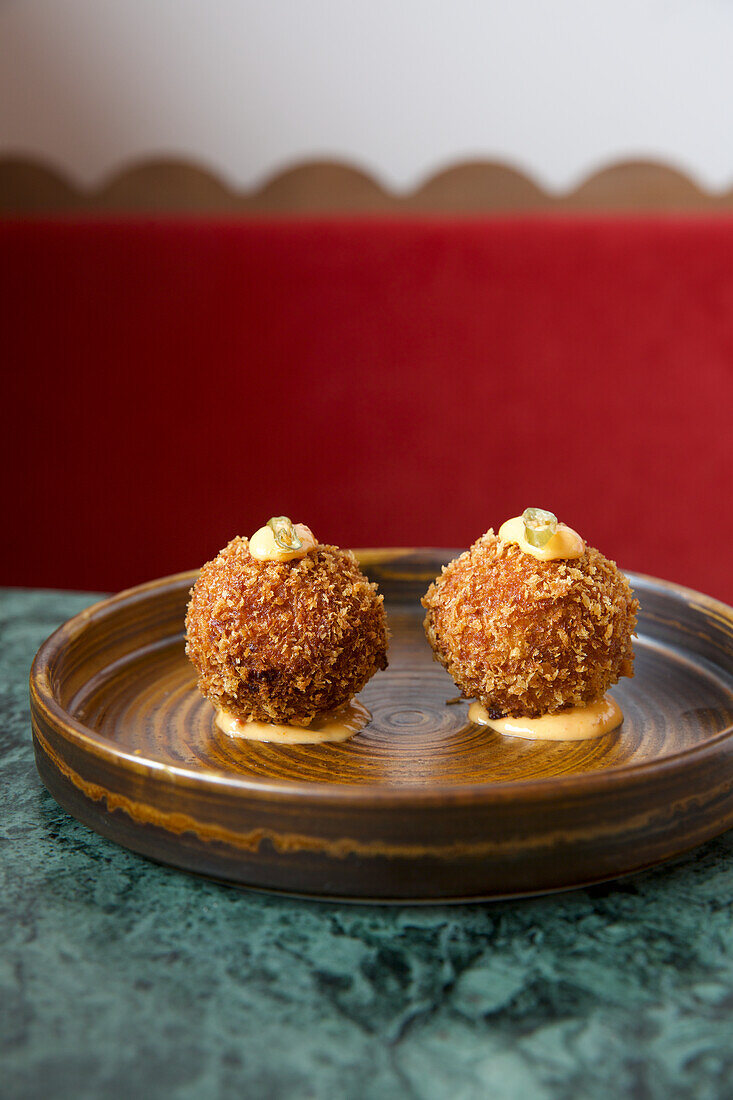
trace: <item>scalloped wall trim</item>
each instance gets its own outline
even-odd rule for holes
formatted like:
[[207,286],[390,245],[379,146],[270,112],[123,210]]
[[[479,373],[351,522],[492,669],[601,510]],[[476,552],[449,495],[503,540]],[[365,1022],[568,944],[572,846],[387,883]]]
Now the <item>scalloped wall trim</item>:
[[700,188],[687,174],[662,163],[647,161],[618,161],[589,176],[573,190],[557,194],[544,190],[525,173],[505,164],[488,161],[461,162],[435,173],[411,193],[393,193],[368,174],[344,162],[306,161],[276,173],[258,188],[239,192],[217,175],[192,161],[153,158],[125,167],[97,188],[87,189],[75,185],[63,173],[33,158],[0,157],[0,216],[102,213],[209,214],[242,213],[259,215],[365,213],[420,213],[469,214],[498,212],[569,211],[669,211],[708,212],[733,209],[733,191],[711,193]]

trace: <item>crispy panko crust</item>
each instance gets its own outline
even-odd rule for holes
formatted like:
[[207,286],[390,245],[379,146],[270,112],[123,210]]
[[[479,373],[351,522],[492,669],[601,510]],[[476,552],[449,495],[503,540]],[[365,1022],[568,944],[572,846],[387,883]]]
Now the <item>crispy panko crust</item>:
[[307,725],[317,716],[345,703],[358,693],[377,670],[386,668],[387,629],[382,597],[361,572],[353,554],[333,546],[318,546],[301,559],[283,563],[256,560],[249,554],[248,539],[236,537],[210,562],[203,567],[192,590],[186,617],[186,653],[198,671],[198,688],[216,707],[226,709],[241,720]]
[[632,636],[635,630],[638,604],[627,581],[614,564],[590,546],[579,560],[542,562],[522,552],[517,545],[501,542],[491,529],[467,551],[446,566],[421,601],[427,610],[424,627],[436,659],[444,665],[466,698],[477,698],[494,717],[535,717],[599,700],[621,676],[633,676]]

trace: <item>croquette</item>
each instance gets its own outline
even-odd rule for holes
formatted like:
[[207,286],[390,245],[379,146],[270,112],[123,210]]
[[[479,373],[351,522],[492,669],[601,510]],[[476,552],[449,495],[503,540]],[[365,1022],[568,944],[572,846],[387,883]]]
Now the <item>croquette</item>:
[[436,659],[443,664],[465,697],[479,699],[491,717],[537,717],[600,700],[608,688],[624,676],[633,676],[632,638],[639,606],[623,573],[597,550],[587,546],[581,556],[572,560],[538,560],[523,552],[518,545],[498,539],[491,529],[468,550],[446,566],[421,601],[427,610],[424,627]]
[[198,672],[198,688],[207,699],[240,720],[307,726],[317,717],[348,702],[378,670],[386,668],[387,632],[383,598],[360,570],[354,554],[329,545],[316,545],[300,559],[289,561],[256,560],[250,553],[248,538],[236,537],[211,561],[204,565],[191,591],[186,618],[186,653]]

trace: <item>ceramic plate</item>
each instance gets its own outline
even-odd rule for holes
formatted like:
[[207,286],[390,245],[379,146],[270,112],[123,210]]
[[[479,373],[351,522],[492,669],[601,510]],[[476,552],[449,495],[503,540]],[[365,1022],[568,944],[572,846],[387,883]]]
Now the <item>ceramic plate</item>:
[[373,900],[466,900],[551,891],[608,879],[660,862],[699,844],[733,824],[733,610],[702,595],[640,575],[629,577],[641,604],[636,651],[636,676],[612,689],[626,716],[620,730],[596,740],[564,743],[534,742],[500,735],[468,722],[467,704],[448,705],[458,690],[433,657],[423,634],[420,596],[454,551],[371,550],[358,553],[363,567],[384,593],[392,636],[388,670],[375,676],[360,695],[373,720],[354,740],[338,744],[287,746],[230,739],[215,727],[213,709],[196,691],[194,672],[184,655],[183,618],[194,573],[162,579],[107,599],[65,623],[39,650],[31,672],[31,699],[37,767],[44,783],[62,806],[97,832],[152,859],[239,885],[310,895]]

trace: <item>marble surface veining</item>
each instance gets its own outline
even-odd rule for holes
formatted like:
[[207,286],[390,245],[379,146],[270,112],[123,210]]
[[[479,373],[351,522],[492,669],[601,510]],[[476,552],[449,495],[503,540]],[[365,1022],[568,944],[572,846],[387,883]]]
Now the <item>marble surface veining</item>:
[[620,1097],[710,1100],[733,1096],[733,834],[728,833],[681,860],[615,884],[532,900],[450,907],[374,907],[300,901],[235,891],[151,863],[93,834],[61,810],[40,784],[32,757],[27,691],[28,666],[39,643],[61,621],[92,601],[89,595],[12,590],[0,596],[0,724],[2,784],[0,842],[0,1097],[7,1098],[238,1097],[337,1100],[582,1100]]

